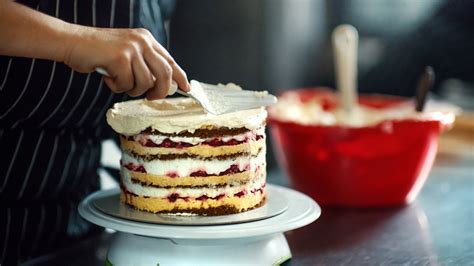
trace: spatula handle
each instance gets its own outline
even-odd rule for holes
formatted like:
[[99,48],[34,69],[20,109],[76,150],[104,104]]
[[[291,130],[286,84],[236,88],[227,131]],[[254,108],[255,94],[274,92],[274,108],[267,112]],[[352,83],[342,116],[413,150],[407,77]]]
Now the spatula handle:
[[[168,90],[168,95],[172,95],[177,92],[178,87],[177,83],[173,80],[172,81],[171,86]],[[95,70],[98,73],[104,76],[109,77],[110,77],[108,71],[103,68],[99,67],[96,67]]]

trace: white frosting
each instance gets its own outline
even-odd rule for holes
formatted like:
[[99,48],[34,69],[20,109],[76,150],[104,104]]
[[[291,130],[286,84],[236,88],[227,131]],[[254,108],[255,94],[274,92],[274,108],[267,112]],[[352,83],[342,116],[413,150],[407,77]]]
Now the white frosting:
[[209,174],[218,174],[229,169],[233,164],[238,165],[239,170],[242,171],[246,170],[246,166],[250,166],[250,171],[256,171],[257,167],[265,165],[265,151],[262,151],[256,158],[240,157],[224,160],[214,160],[204,161],[200,159],[187,158],[170,160],[158,160],[146,161],[140,158],[136,158],[122,151],[122,162],[124,165],[130,163],[137,165],[142,165],[148,173],[156,175],[166,175],[171,172],[176,173],[178,177],[183,176],[188,176],[193,172],[201,170],[205,171]]
[[[160,135],[144,134],[134,135],[134,140],[140,142],[141,140],[145,140],[150,139],[154,143],[158,145],[162,143],[165,139],[169,139],[172,141],[177,143],[180,142],[196,145],[204,142],[210,140],[210,138],[188,137],[168,136]],[[245,139],[249,139],[258,135],[265,136],[265,129],[266,128],[262,127],[255,131],[250,131],[242,134],[220,137],[215,138],[226,142],[231,140],[244,141]]]
[[[190,90],[188,94],[199,100],[201,104],[208,112],[216,115],[233,112],[243,103],[249,103],[246,99],[249,95],[256,99],[260,99],[262,105],[266,102],[263,98],[267,97],[272,103],[276,102],[276,98],[273,96],[269,96],[267,91],[243,91],[241,87],[235,84],[231,83],[225,85],[221,84],[215,85],[199,82],[195,80],[191,80],[190,85]],[[233,101],[230,105],[228,101]],[[226,99],[231,99],[227,101]]]
[[202,107],[191,98],[170,98],[161,100],[149,101],[141,99],[123,102],[114,104],[113,108],[109,109],[107,113],[107,120],[110,126],[118,133],[128,136],[135,135],[150,127],[161,132],[168,133],[177,133],[183,131],[193,132],[198,129],[204,126],[208,126],[235,128],[239,128],[244,127],[253,130],[260,128],[266,119],[267,113],[263,107],[254,109],[246,110],[220,115],[214,115],[206,113]]
[[416,112],[412,103],[407,102],[392,107],[380,109],[359,105],[354,107],[354,109],[349,115],[343,109],[338,109],[327,111],[322,108],[320,103],[317,99],[303,103],[300,100],[297,94],[289,92],[279,99],[278,103],[269,109],[270,115],[275,119],[307,125],[322,125],[327,126],[336,125],[340,125],[352,127],[361,127],[375,125],[387,120],[403,120],[407,119],[428,120],[436,120],[440,121],[444,124],[449,124],[453,122],[457,113],[459,112],[459,108],[450,104],[437,102],[432,100],[427,102],[424,112]]
[[191,188],[160,188],[148,186],[143,186],[140,184],[132,182],[130,174],[128,170],[122,168],[122,180],[123,184],[127,190],[137,195],[142,196],[165,198],[174,193],[178,193],[180,197],[187,197],[196,198],[205,195],[209,197],[215,197],[223,194],[228,195],[233,195],[242,191],[245,190],[247,194],[250,194],[252,190],[256,190],[261,188],[265,185],[266,179],[264,173],[248,183],[243,185],[232,186],[228,185],[224,187],[213,187]]

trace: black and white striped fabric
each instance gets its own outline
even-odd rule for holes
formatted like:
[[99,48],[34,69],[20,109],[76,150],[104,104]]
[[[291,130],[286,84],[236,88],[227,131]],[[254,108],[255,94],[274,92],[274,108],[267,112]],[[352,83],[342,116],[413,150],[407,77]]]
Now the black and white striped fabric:
[[[99,230],[80,219],[76,212],[78,202],[87,194],[99,188],[97,170],[100,158],[100,141],[108,136],[109,130],[105,123],[104,115],[107,109],[115,102],[123,100],[124,96],[111,93],[97,73],[80,74],[61,63],[44,60],[0,56],[0,151],[2,155],[0,162],[0,265],[15,264],[46,253]],[[163,18],[168,15],[172,2],[133,0],[32,0],[19,2],[39,11],[59,18],[66,21],[88,26],[121,28],[144,27],[150,30],[161,43],[165,43],[166,35],[164,31]]]

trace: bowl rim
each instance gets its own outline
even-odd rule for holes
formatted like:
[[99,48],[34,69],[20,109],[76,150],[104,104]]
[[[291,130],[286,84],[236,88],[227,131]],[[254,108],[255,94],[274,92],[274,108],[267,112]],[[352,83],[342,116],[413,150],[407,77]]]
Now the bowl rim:
[[[423,124],[437,122],[442,130],[450,129],[454,123],[456,112],[448,113],[443,113],[444,119],[440,117],[432,117],[434,116],[420,118],[396,119],[385,119],[377,123],[363,126],[354,126],[337,124],[333,125],[309,124],[302,124],[297,122],[281,120],[272,116],[270,110],[268,113],[267,122],[270,126],[275,125],[284,125],[284,124],[308,128],[328,128],[349,130],[360,129],[377,128],[388,122],[400,124],[401,123],[419,123]],[[337,91],[327,86],[318,86],[314,87],[299,87],[293,88],[277,93],[278,98],[288,93],[314,92],[329,93],[334,96],[337,95]],[[360,103],[360,99],[376,98],[377,97],[389,99],[398,100],[400,104],[408,103],[414,98],[394,95],[375,93],[358,93]],[[266,109],[269,110],[273,107],[271,106]],[[452,117],[452,120],[447,118]]]

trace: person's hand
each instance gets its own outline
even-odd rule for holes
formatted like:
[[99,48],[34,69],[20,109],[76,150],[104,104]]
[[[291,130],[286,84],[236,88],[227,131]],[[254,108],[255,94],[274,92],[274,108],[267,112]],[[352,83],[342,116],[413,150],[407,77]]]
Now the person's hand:
[[63,61],[74,70],[83,73],[89,73],[95,71],[96,66],[103,68],[109,73],[110,77],[103,77],[106,83],[113,92],[120,93],[124,92],[133,97],[147,93],[147,99],[165,98],[173,80],[177,83],[179,88],[185,91],[189,91],[189,84],[185,73],[169,54],[154,38],[148,30],[142,29],[107,29],[77,26],[68,39],[66,52]]

